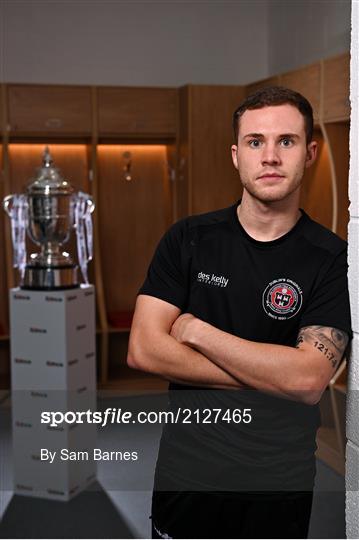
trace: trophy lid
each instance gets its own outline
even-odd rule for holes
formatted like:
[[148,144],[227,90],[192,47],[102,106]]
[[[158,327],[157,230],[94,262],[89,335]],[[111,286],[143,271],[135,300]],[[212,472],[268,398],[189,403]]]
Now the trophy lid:
[[64,179],[61,175],[59,169],[53,166],[53,160],[48,147],[46,146],[43,153],[43,159],[42,166],[37,169],[37,175],[28,186],[26,192],[27,190],[28,195],[71,195],[74,191],[74,189],[68,180]]

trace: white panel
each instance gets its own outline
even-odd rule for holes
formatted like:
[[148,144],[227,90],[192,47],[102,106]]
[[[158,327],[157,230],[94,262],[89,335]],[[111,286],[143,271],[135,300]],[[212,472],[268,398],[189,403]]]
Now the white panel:
[[86,388],[94,388],[96,381],[95,360],[96,350],[96,345],[95,338],[96,334],[95,321],[95,297],[94,288],[83,286],[79,289],[66,297],[66,334],[68,366],[67,375],[67,389],[76,391]]
[[359,273],[359,219],[349,221],[348,233],[349,249],[348,253],[349,273],[349,282],[350,298],[352,322],[352,326],[353,330],[359,332],[359,281],[358,277]]
[[352,41],[351,45],[350,86],[351,114],[350,141],[350,164],[349,187],[349,196],[351,203],[350,210],[351,216],[359,216],[359,154],[358,150],[359,134],[359,19],[359,6],[358,2],[352,2],[352,33],[351,37]]
[[[350,137],[350,158],[349,181],[349,195],[350,205],[349,209],[351,217],[359,217],[359,155],[358,151],[359,131],[359,96],[352,93],[351,96],[351,114]],[[351,57],[351,87],[353,90],[354,82],[358,77],[357,71],[359,70],[359,66]],[[353,79],[353,68],[355,71],[354,80]]]
[[[359,419],[359,401],[358,397],[359,389],[359,351],[358,336],[356,335],[353,344],[353,355],[350,363],[348,385],[349,392],[348,399],[347,419],[348,437],[354,441],[349,440],[347,446],[346,493],[346,528],[347,538],[359,538]],[[353,0],[351,4],[352,8],[352,32],[351,55],[351,97],[352,111],[350,141],[350,172],[349,185],[351,204],[350,211],[352,216],[358,216],[359,158],[358,154],[359,138],[359,121],[358,110],[359,88],[358,70],[359,66],[359,43],[358,39],[359,29],[359,2]],[[358,218],[351,219],[349,226],[349,283],[351,294],[351,304],[353,323],[353,328],[358,331],[358,306],[359,302],[358,285],[359,249],[359,235]]]
[[[16,493],[24,493],[23,485],[27,491],[31,489],[33,495],[51,498],[68,499],[73,495],[71,491],[74,486],[78,486],[76,491],[82,487],[86,486],[90,477],[96,474],[96,464],[93,460],[93,449],[96,445],[96,425],[77,426],[73,432],[67,426],[63,432],[46,431],[45,427],[42,433],[38,430],[15,427],[13,431],[13,453],[14,485]],[[75,452],[79,459],[72,461],[63,458],[74,455],[69,452]]]
[[347,469],[346,474],[346,528],[347,538],[359,538],[359,448],[348,441],[346,455],[346,465]]
[[[11,320],[11,360],[13,439],[14,485],[16,493],[62,500],[67,500],[93,480],[96,473],[96,463],[92,460],[93,450],[96,444],[96,424],[63,424],[52,426],[41,422],[41,413],[46,412],[79,412],[96,409],[95,338],[95,307],[93,286],[83,286],[74,290],[45,292],[14,289],[10,292]],[[58,458],[62,448],[71,452],[82,451],[89,453],[89,460],[65,461]],[[41,449],[47,449],[57,453],[53,464],[41,459]]]
[[347,398],[347,438],[354,442],[359,447],[359,368],[359,334],[354,334],[354,338],[352,344],[352,352],[349,364],[349,368]]

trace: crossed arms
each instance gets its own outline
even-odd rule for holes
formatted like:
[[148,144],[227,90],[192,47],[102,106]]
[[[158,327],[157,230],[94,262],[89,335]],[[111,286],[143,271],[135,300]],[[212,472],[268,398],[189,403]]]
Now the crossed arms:
[[137,302],[130,337],[127,361],[130,367],[153,373],[175,382],[215,388],[240,389],[248,386],[267,393],[310,404],[317,403],[336,369],[344,353],[348,340],[347,333],[334,328],[319,326],[311,326],[302,328],[299,333],[296,347],[259,343],[246,340],[222,331],[207,323],[188,314],[181,315],[180,310],[173,305],[151,296],[139,295]]

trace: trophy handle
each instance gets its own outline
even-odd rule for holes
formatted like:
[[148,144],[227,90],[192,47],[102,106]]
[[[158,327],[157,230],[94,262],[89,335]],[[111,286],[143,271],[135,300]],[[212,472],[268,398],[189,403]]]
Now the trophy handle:
[[26,195],[7,195],[3,201],[3,207],[10,219],[11,225],[11,231],[13,250],[13,266],[19,269],[21,280],[23,280],[26,263],[26,230],[28,218],[28,205]]
[[[3,208],[11,220],[12,214],[12,208],[15,195],[11,194],[7,196],[6,196],[3,201]],[[11,204],[11,209],[10,207]]]
[[74,199],[74,218],[77,241],[77,248],[79,261],[81,270],[85,283],[88,283],[87,266],[88,262],[92,259],[93,253],[93,231],[91,214],[95,207],[94,201],[87,193],[79,192]]
[[89,196],[86,202],[87,205],[84,218],[85,222],[86,234],[86,243],[87,249],[88,261],[92,260],[93,256],[93,227],[91,215],[95,208],[95,204],[92,198]]
[[86,203],[87,203],[87,211],[89,214],[93,213],[93,212],[95,208],[95,204],[92,198],[93,197],[88,196]]

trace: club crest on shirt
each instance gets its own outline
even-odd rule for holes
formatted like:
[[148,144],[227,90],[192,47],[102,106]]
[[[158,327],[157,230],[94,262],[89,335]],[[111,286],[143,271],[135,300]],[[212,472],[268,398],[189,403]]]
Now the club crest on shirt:
[[295,316],[301,308],[302,304],[302,291],[298,284],[290,279],[284,278],[279,278],[270,282],[263,292],[263,298],[262,302],[264,310],[269,317],[278,320],[286,320]]

